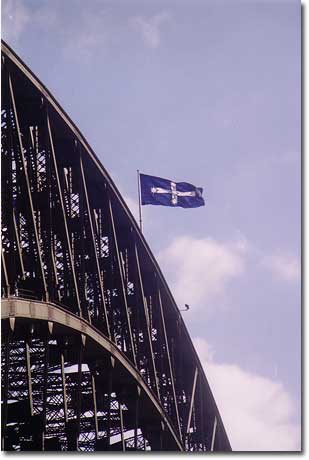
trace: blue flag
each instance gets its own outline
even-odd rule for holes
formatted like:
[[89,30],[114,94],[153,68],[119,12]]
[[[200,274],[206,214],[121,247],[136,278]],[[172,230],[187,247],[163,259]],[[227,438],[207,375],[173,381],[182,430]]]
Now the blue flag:
[[141,202],[143,206],[148,204],[155,205],[161,205],[174,207],[191,208],[199,207],[206,205],[202,196],[203,189],[188,183],[182,182],[177,183],[170,180],[144,174],[140,174],[141,196]]

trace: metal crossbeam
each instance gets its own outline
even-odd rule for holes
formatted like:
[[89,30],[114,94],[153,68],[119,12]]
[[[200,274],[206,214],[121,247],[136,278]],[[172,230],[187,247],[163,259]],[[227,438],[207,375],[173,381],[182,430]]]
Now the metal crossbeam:
[[156,391],[159,401],[160,399],[160,395],[156,368],[151,337],[150,324],[149,315],[146,298],[145,297],[142,278],[138,252],[137,250],[137,246],[135,244],[135,254],[137,266],[139,282],[140,286],[141,294],[144,310],[146,322],[147,332],[148,339],[151,359],[152,363],[152,367],[155,384]]
[[92,211],[90,207],[87,188],[84,171],[83,165],[82,158],[80,158],[80,166],[82,178],[83,189],[85,196],[87,209],[89,220],[91,232],[91,240],[93,247],[93,249],[96,265],[98,280],[99,280],[100,292],[102,299],[104,315],[107,331],[108,337],[111,338],[110,327],[106,307],[102,281],[100,274],[100,270],[98,257],[96,248],[94,231],[92,219]]
[[120,275],[121,286],[125,311],[129,333],[130,344],[133,361],[136,366],[136,360],[135,349],[132,331],[130,317],[128,309],[127,296],[126,289],[124,284],[124,280],[122,267],[119,250],[117,237],[112,207],[111,201],[109,199],[109,207],[110,217],[112,228],[113,236],[115,247],[119,273]]
[[35,219],[34,214],[34,210],[31,191],[24,151],[18,117],[12,83],[11,76],[9,76],[9,87],[12,105],[14,114],[19,145],[20,153],[22,161],[23,172],[23,176],[26,182],[27,195],[29,204],[30,211],[30,215],[32,220],[32,225],[35,237],[35,242],[36,246],[37,256],[39,260],[39,266],[41,274],[41,279],[44,286],[45,300],[48,301],[48,294],[46,282],[44,274],[43,266],[40,247]]
[[[64,226],[65,226],[66,242],[69,254],[72,273],[73,278],[74,282],[75,292],[79,314],[82,315],[79,294],[77,285],[77,281],[73,259],[71,247],[71,243],[69,234],[66,211],[65,210],[63,198],[63,194],[60,183],[57,164],[54,146],[49,117],[47,114],[47,122],[49,139],[52,155],[53,164],[57,183],[58,191],[59,196],[60,200]],[[91,322],[89,315],[89,322]]]
[[181,437],[181,429],[179,416],[177,400],[175,389],[174,379],[174,375],[172,367],[168,341],[165,322],[163,309],[160,290],[158,292],[161,318],[162,322],[164,337],[165,345],[167,352],[168,362],[172,388],[173,394],[173,398],[174,402],[177,421],[177,424],[180,437]]

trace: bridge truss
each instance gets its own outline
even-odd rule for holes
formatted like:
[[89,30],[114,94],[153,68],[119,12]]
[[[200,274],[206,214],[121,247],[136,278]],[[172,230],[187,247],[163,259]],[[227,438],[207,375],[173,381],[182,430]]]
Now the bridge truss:
[[232,450],[206,378],[178,309],[161,272],[135,221],[110,177],[78,129],[44,86],[6,44],[2,43],[2,347],[2,450],[63,450],[80,451],[113,450],[193,451]]

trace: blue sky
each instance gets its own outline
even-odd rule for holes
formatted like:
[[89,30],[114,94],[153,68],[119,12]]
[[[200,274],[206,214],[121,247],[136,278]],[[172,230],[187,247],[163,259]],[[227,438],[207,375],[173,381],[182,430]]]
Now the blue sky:
[[136,170],[178,181],[186,181],[204,188],[207,206],[191,210],[150,206],[143,207],[144,233],[180,306],[187,302],[192,308],[183,315],[203,363],[234,449],[243,450],[294,450],[300,448],[300,366],[301,220],[301,173],[300,39],[301,35],[300,2],[292,1],[180,0],[150,1],[2,0],[2,36],[50,90],[78,126],[109,172],[135,214],[137,210]]

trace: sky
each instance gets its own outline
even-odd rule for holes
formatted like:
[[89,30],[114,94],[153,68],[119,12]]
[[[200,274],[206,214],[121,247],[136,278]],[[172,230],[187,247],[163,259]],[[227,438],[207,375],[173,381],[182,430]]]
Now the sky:
[[137,218],[138,206],[136,171],[203,187],[206,205],[195,209],[143,206],[143,231],[180,308],[186,303],[191,309],[182,313],[212,389],[233,449],[238,450],[299,450],[301,414],[301,13],[299,0],[254,0],[90,0],[2,0],[2,37],[42,81],[77,125],[104,165]]

